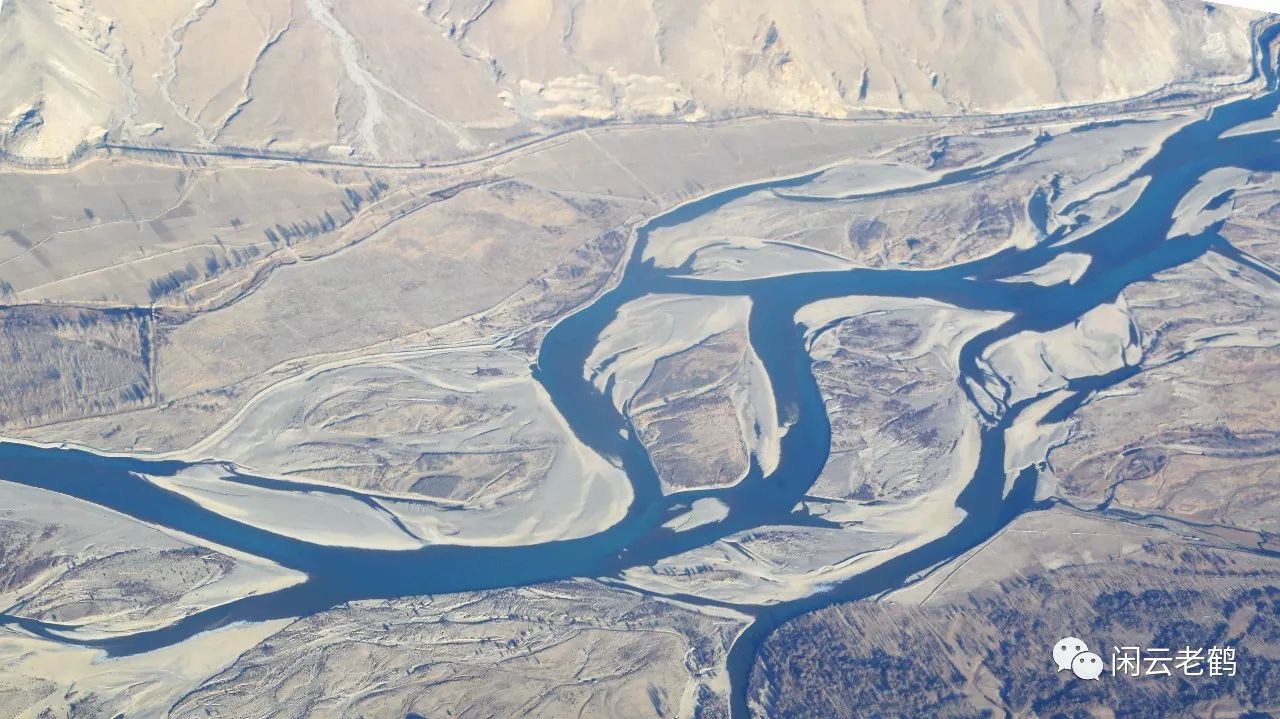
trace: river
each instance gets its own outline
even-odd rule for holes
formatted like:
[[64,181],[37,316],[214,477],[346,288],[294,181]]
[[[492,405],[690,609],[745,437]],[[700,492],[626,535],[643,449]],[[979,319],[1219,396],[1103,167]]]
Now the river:
[[[1209,117],[1188,125],[1167,138],[1133,178],[1150,177],[1139,199],[1125,212],[1070,243],[1055,245],[1056,235],[1030,249],[1009,249],[962,265],[925,271],[855,269],[729,281],[694,278],[656,268],[642,258],[651,231],[695,219],[751,192],[799,186],[815,175],[765,182],[713,194],[657,217],[641,228],[619,284],[550,329],[540,349],[535,374],[577,436],[592,449],[620,463],[634,489],[634,500],[619,523],[588,537],[513,547],[437,545],[406,552],[316,545],[255,528],[206,509],[138,475],[171,476],[187,466],[180,462],[106,456],[80,450],[0,442],[0,479],[75,497],[145,521],[265,558],[307,574],[305,583],[205,610],[158,630],[94,640],[74,640],[56,633],[68,627],[7,615],[0,619],[56,641],[98,646],[117,656],[165,647],[227,623],[309,615],[352,600],[491,589],[586,577],[615,577],[628,568],[648,565],[748,529],[795,523],[824,524],[796,508],[826,465],[832,432],[795,312],[822,299],[860,295],[928,298],[970,309],[1010,312],[1012,319],[972,339],[961,349],[959,381],[968,393],[983,374],[978,358],[993,343],[1022,331],[1044,331],[1069,324],[1097,306],[1114,301],[1125,287],[1212,251],[1230,252],[1215,226],[1198,235],[1166,239],[1178,203],[1207,171],[1224,166],[1263,171],[1280,169],[1276,131],[1222,138],[1223,131],[1274,114],[1280,104],[1269,62],[1258,61],[1271,91],[1218,106]],[[583,374],[601,332],[627,302],[662,293],[750,297],[749,338],[770,379],[778,409],[793,421],[781,441],[778,466],[766,475],[754,461],[745,479],[731,487],[662,494],[656,472],[628,419]],[[1035,509],[1036,467],[1024,467],[1006,495],[1004,432],[1033,398],[986,415],[977,470],[956,500],[964,517],[948,534],[807,597],[752,610],[753,620],[728,651],[732,716],[749,717],[748,689],[752,664],[761,643],[782,622],[828,605],[878,595],[982,543],[1023,512]],[[1040,266],[1066,251],[1091,255],[1091,263],[1076,283],[1047,286],[999,281]],[[661,526],[695,499],[717,498],[729,509],[723,519],[681,532]],[[1089,393],[1127,378],[1140,367],[1073,382],[1074,396],[1060,403],[1055,419],[1064,419]],[[1000,163],[943,177],[942,183],[962,182],[1001,169]],[[1259,46],[1267,49],[1277,33],[1275,26],[1259,34]]]

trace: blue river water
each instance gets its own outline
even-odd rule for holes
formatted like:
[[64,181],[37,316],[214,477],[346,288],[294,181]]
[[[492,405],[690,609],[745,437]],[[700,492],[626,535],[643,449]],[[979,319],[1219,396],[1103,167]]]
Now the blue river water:
[[[1274,114],[1280,104],[1269,62],[1258,63],[1272,91],[1219,106],[1211,115],[1172,134],[1135,176],[1151,178],[1137,201],[1124,213],[1067,244],[1054,246],[1058,232],[1031,249],[1010,249],[961,265],[926,271],[857,269],[730,281],[702,279],[659,269],[641,259],[651,231],[691,220],[757,190],[797,188],[817,175],[761,183],[714,194],[655,218],[639,231],[636,244],[619,284],[549,330],[539,352],[535,375],[578,437],[594,450],[619,462],[634,488],[634,500],[620,522],[590,537],[513,547],[432,546],[412,551],[367,550],[317,545],[265,531],[217,514],[136,475],[172,475],[184,468],[184,463],[104,456],[79,450],[0,443],[0,480],[54,491],[276,562],[307,574],[305,583],[199,612],[162,629],[90,641],[71,640],[55,633],[64,627],[9,615],[0,619],[54,640],[99,646],[118,656],[167,646],[228,623],[314,614],[351,600],[492,589],[581,577],[614,577],[627,568],[647,565],[751,528],[825,523],[798,508],[828,459],[831,429],[795,312],[822,299],[859,295],[931,298],[965,308],[1010,312],[1013,319],[972,339],[961,349],[959,382],[968,391],[983,374],[978,359],[992,343],[1022,331],[1043,331],[1069,324],[1094,307],[1114,301],[1125,287],[1212,251],[1238,255],[1212,227],[1198,235],[1166,239],[1177,204],[1207,171],[1221,167],[1280,171],[1276,131],[1222,138],[1223,131]],[[779,411],[794,421],[781,441],[779,465],[767,475],[755,464],[736,486],[662,494],[654,467],[627,418],[582,375],[599,335],[625,304],[650,294],[749,296],[751,342],[769,376]],[[987,415],[977,469],[956,502],[964,518],[946,535],[815,594],[796,600],[749,610],[755,620],[731,647],[728,659],[733,717],[746,717],[751,666],[761,643],[780,623],[830,604],[875,596],[980,544],[1021,513],[1035,508],[1036,467],[1024,467],[1006,495],[1004,432],[1033,398]],[[999,280],[1039,267],[1065,251],[1091,255],[1092,262],[1077,283],[1043,286]],[[693,500],[716,497],[729,508],[725,518],[682,533],[662,526]],[[1062,420],[1090,394],[1140,371],[1136,367],[1072,383],[1073,396],[1060,403],[1053,416]],[[940,183],[964,182],[1026,155],[1019,153],[983,167],[947,175]],[[1044,223],[1046,197],[1030,198],[1032,217]],[[1262,32],[1259,46],[1266,49],[1276,34],[1275,28]],[[795,197],[796,203],[844,200]],[[1053,141],[1042,138],[1028,153]]]

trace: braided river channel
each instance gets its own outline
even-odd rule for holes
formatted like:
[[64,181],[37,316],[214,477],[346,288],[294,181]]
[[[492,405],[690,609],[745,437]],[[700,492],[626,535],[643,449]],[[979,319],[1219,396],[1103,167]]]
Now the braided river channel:
[[[56,641],[100,647],[115,656],[162,648],[223,625],[316,614],[348,601],[522,586],[573,578],[616,577],[627,568],[645,566],[752,528],[826,522],[804,511],[803,500],[827,462],[832,432],[796,311],[819,300],[852,296],[925,297],[962,308],[1012,313],[1009,320],[972,338],[961,350],[958,381],[968,394],[983,383],[981,355],[995,342],[1023,331],[1046,331],[1072,323],[1095,307],[1114,301],[1125,287],[1210,252],[1233,253],[1213,225],[1200,234],[1168,237],[1179,202],[1211,169],[1233,167],[1262,172],[1280,170],[1280,129],[1224,136],[1230,129],[1274,115],[1280,103],[1269,61],[1258,61],[1269,90],[1224,104],[1166,138],[1153,156],[1125,182],[1147,182],[1139,197],[1127,210],[1068,243],[1057,243],[1063,231],[1050,232],[1032,249],[1011,248],[971,262],[934,270],[860,269],[803,273],[744,280],[710,280],[658,268],[642,258],[651,231],[690,221],[752,192],[801,185],[816,175],[758,183],[709,195],[656,217],[642,227],[617,285],[552,327],[538,353],[535,375],[582,443],[624,468],[635,496],[624,517],[609,528],[587,537],[510,547],[436,545],[405,551],[347,548],[314,544],[266,531],[221,515],[150,482],[142,475],[171,476],[189,466],[181,462],[101,455],[83,450],[0,442],[0,480],[62,493],[132,517],[263,558],[307,574],[301,584],[206,609],[160,629],[98,639],[69,639],[64,626],[0,614],[0,620]],[[765,473],[754,463],[745,478],[733,486],[663,494],[652,462],[629,421],[583,371],[602,332],[626,303],[654,294],[745,296],[750,298],[749,338],[769,377],[779,413],[789,419],[775,470]],[[1036,397],[985,412],[978,464],[956,502],[964,516],[947,534],[800,599],[744,609],[752,621],[729,649],[728,664],[733,717],[748,717],[748,682],[757,650],[773,629],[793,617],[836,603],[876,596],[979,545],[1023,512],[1035,510],[1036,467],[1023,467],[1010,484],[1004,467],[1006,430]],[[1090,255],[1089,267],[1076,282],[1045,286],[1000,280],[1040,267],[1065,251]],[[1138,366],[1070,383],[1071,395],[1052,412],[1064,420],[1088,395],[1143,370]],[[725,517],[682,532],[663,526],[696,499],[716,498],[728,509]],[[948,175],[929,184],[958,183],[1002,170],[997,163]],[[1268,57],[1274,26],[1258,34],[1259,58]],[[1044,226],[1032,200],[1031,216]],[[904,190],[927,193],[929,185]]]

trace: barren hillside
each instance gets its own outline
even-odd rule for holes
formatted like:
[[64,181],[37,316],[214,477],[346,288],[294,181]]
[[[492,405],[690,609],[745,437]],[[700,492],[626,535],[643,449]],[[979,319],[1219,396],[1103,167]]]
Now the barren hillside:
[[162,0],[10,0],[0,5],[0,52],[10,79],[0,91],[0,149],[22,160],[62,160],[86,144],[117,143],[202,149],[235,148],[400,161],[460,158],[570,126],[607,121],[692,120],[742,114],[796,113],[838,118],[869,111],[932,113],[995,112],[1134,97],[1181,81],[1222,84],[1241,81],[1249,58],[1248,10],[1205,6],[1197,0],[919,0],[915,2],[810,0],[693,3],[664,0],[454,0]]

